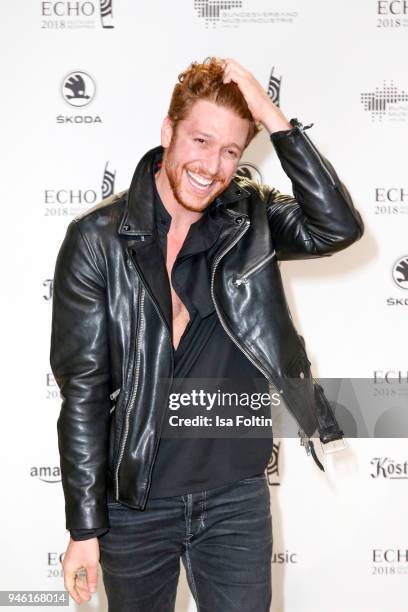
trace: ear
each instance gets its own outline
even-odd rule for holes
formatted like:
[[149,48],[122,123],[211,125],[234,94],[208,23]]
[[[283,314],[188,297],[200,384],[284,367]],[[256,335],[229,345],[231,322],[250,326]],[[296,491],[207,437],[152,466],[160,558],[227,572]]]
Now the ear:
[[161,129],[161,144],[164,148],[168,148],[170,144],[171,140],[173,136],[173,127],[171,119],[167,116],[166,116],[163,121]]

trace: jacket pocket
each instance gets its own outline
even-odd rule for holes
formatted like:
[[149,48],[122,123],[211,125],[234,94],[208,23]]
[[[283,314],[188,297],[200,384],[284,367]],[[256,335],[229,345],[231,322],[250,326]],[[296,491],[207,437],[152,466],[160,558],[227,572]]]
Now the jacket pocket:
[[310,377],[311,372],[310,371],[311,362],[309,360],[304,350],[300,350],[289,362],[287,366],[285,366],[284,370],[285,376],[291,380],[295,384],[299,384],[303,381]]
[[254,273],[258,271],[266,265],[271,259],[276,258],[276,251],[274,250],[266,256],[264,256],[259,260],[245,272],[237,277],[234,281],[235,286],[239,286],[242,284],[247,284],[248,280]]

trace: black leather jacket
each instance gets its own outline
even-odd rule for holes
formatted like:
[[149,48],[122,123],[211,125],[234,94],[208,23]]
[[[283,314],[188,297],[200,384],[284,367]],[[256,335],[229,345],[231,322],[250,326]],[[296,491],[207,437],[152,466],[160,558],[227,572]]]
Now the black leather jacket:
[[[54,278],[50,364],[63,399],[57,425],[67,530],[109,527],[106,493],[109,486],[117,501],[136,509],[145,509],[173,369],[172,308],[169,280],[163,256],[155,238],[151,165],[156,148],[145,154],[137,166],[129,189],[103,201],[71,221],[57,257]],[[327,402],[316,402],[316,384],[312,376],[303,338],[297,333],[285,298],[278,261],[329,256],[349,246],[363,235],[364,226],[347,190],[328,161],[317,150],[298,121],[292,119],[292,129],[273,133],[271,139],[284,170],[291,180],[294,197],[279,193],[276,189],[236,175],[220,196],[228,221],[211,264],[211,295],[220,320],[227,334],[270,382],[272,391],[279,391],[299,426],[299,433],[307,438],[317,431],[323,444],[343,435]]]

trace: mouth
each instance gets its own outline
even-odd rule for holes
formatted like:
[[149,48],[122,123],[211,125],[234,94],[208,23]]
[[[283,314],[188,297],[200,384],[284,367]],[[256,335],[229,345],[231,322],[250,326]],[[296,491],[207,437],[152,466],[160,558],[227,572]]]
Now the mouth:
[[186,169],[186,174],[190,184],[196,192],[201,193],[199,194],[204,194],[210,191],[215,181],[202,176],[198,174],[192,172]]

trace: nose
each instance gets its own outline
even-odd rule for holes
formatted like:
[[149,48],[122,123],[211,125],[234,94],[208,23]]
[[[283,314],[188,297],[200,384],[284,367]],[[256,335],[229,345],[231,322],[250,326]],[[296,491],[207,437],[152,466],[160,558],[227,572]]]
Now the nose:
[[220,167],[220,152],[215,150],[207,151],[203,160],[203,166],[202,170],[208,175],[212,177],[218,176]]

